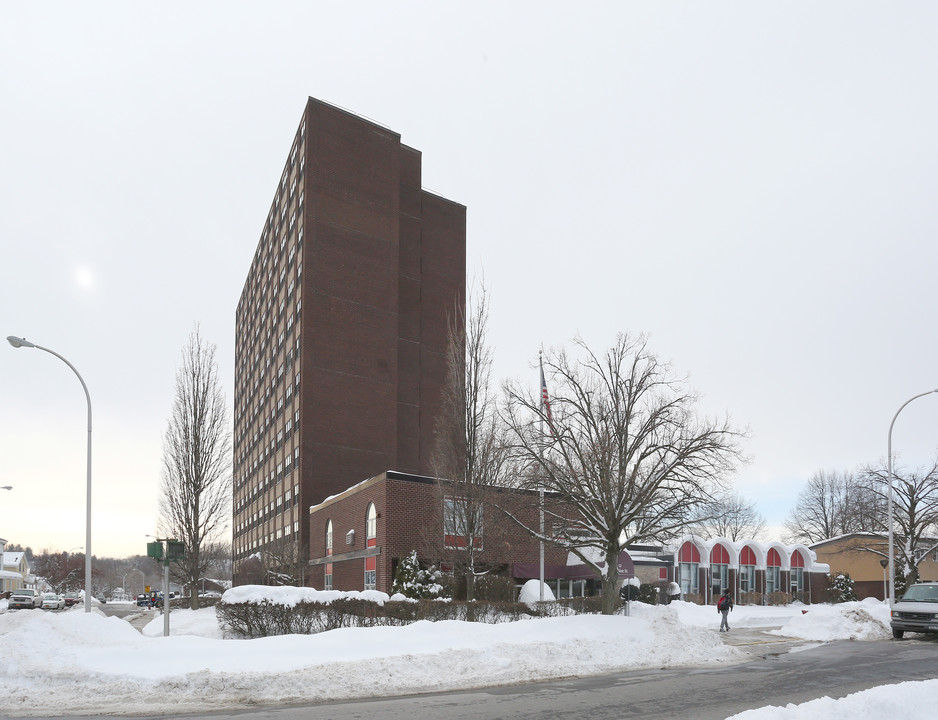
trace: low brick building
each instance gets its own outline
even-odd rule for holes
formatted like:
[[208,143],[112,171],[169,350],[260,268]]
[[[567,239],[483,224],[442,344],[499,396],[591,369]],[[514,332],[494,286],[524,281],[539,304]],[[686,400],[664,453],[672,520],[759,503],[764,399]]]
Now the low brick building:
[[776,604],[796,600],[806,603],[825,602],[827,598],[829,566],[819,560],[815,552],[802,544],[786,545],[776,541],[767,542],[752,540],[732,541],[726,538],[706,539],[689,535],[675,547],[673,577],[680,587],[683,599],[706,604],[714,604],[724,590],[729,589],[738,604]]
[[[540,542],[520,526],[538,527],[541,501],[536,493],[505,488],[494,491],[485,506],[477,535],[467,538],[446,518],[454,503],[465,502],[451,483],[429,477],[388,470],[310,507],[310,584],[315,588],[347,591],[372,589],[390,593],[398,562],[415,550],[421,563],[451,570],[465,560],[468,545],[473,544],[477,570],[488,570],[514,595],[523,582],[539,577]],[[663,598],[674,582],[679,585],[684,600],[706,604],[715,602],[724,589],[730,589],[739,603],[764,604],[797,599],[807,603],[825,601],[830,568],[805,546],[748,540],[736,542],[723,538],[710,540],[688,535],[671,547],[634,546],[619,557],[620,577],[657,587]],[[602,584],[595,570],[564,549],[544,543],[544,577],[556,597],[599,594]],[[545,535],[552,535],[551,517],[572,517],[556,495],[545,495]]]
[[[434,478],[391,471],[386,471],[310,508],[310,581],[313,587],[340,590],[375,589],[389,593],[399,560],[415,551],[422,562],[447,569],[465,555],[466,538],[444,522],[444,506],[460,500],[450,485]],[[539,514],[538,495],[530,492],[506,489],[495,492],[497,507],[485,506],[481,536],[474,538],[477,565],[517,584],[531,577],[530,570],[539,564],[540,543],[507,516],[506,510],[528,526],[537,527]],[[545,578],[567,581],[568,552],[547,543],[545,549]],[[560,503],[548,495],[544,500],[549,515],[560,511]],[[574,586],[555,582],[558,589],[568,594]],[[586,582],[576,585],[577,594],[586,594]],[[515,571],[526,573],[527,577],[516,577]]]

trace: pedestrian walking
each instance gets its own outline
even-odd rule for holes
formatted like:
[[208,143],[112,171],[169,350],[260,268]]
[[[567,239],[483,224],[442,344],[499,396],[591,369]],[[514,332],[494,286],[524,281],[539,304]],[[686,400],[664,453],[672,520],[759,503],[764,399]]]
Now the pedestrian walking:
[[717,602],[717,610],[722,616],[721,620],[720,631],[722,632],[730,630],[728,623],[728,614],[733,608],[733,602],[729,590],[726,590]]

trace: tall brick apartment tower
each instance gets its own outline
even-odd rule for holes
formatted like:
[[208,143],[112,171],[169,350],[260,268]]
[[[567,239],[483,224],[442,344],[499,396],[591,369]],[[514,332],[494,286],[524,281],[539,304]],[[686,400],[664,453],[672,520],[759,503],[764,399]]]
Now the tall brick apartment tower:
[[309,548],[308,508],[315,504],[387,469],[427,475],[443,377],[448,318],[464,299],[466,207],[421,189],[421,152],[402,144],[398,133],[310,97],[304,111],[266,221],[237,307],[234,425],[233,551],[236,583],[240,561],[256,552],[294,540]]

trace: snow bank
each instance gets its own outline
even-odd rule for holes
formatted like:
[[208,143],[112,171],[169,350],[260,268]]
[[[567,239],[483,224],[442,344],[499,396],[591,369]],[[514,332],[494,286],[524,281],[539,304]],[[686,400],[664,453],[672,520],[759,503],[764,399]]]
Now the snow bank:
[[823,642],[840,639],[859,640],[872,640],[887,639],[891,637],[888,606],[876,599],[867,599],[860,602],[853,602],[834,605],[822,605],[804,606],[801,614],[793,615],[780,629],[768,631],[773,634]]
[[381,605],[389,601],[389,595],[379,591],[320,591],[313,588],[303,587],[269,586],[257,585],[243,585],[226,590],[222,597],[222,602],[234,604],[243,602],[258,603],[267,602],[294,607],[298,603],[311,602],[327,604],[339,599],[348,598],[361,599],[371,601]]
[[30,653],[7,653],[0,661],[0,691],[7,701],[4,712],[15,715],[92,714],[183,712],[194,712],[268,704],[295,703],[461,689],[587,675],[649,667],[694,666],[738,660],[740,651],[722,644],[715,632],[681,625],[675,614],[663,610],[646,618],[586,615],[490,625],[450,621],[434,623],[425,621],[402,627],[348,628],[310,636],[283,636],[246,640],[220,640],[213,607],[196,611],[172,611],[170,637],[162,638],[162,618],[156,615],[142,635],[125,621],[98,613],[21,611],[0,614],[0,636],[5,647],[29,647]]
[[[531,605],[540,601],[540,579],[531,579],[524,583],[519,594],[519,602]],[[549,585],[545,582],[543,586],[544,601],[554,601],[555,597]]]
[[932,717],[934,707],[938,704],[938,680],[926,680],[887,685],[852,694],[837,700],[825,697],[803,703],[799,705],[790,704],[785,707],[769,706],[736,714],[726,720],[815,720],[820,717],[826,720],[878,720],[882,718],[923,718]]
[[[716,631],[719,617],[713,609],[676,601],[667,607],[631,603],[632,617],[581,615],[490,625],[454,621],[417,623],[403,627],[347,628],[310,636],[280,636],[250,640],[222,639],[214,609],[172,611],[170,637],[162,637],[163,618],[156,613],[141,635],[127,621],[78,608],[62,612],[22,611],[0,612],[0,647],[24,649],[0,654],[0,691],[5,699],[5,715],[71,715],[170,714],[463,689],[659,667],[695,667],[739,661],[745,655],[722,642]],[[888,609],[882,603],[867,601],[834,606],[736,607],[730,621],[738,627],[775,627],[779,634],[808,639],[876,638],[888,624]],[[913,710],[938,705],[938,685],[906,682],[899,695],[894,686],[837,701],[819,700],[796,707],[768,708],[738,718],[879,718],[885,713],[915,716]],[[245,587],[225,592],[230,602],[270,602],[330,601],[346,594],[291,588]]]

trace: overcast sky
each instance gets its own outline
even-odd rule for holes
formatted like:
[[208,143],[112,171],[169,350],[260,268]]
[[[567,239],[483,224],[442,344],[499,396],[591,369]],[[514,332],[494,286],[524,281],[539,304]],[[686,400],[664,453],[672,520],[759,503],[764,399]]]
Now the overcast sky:
[[[889,421],[907,398],[938,387],[935,305],[938,141],[938,7],[929,2],[812,2],[565,3],[543,2],[3,3],[0,15],[0,336],[22,335],[69,358],[89,385],[94,411],[93,552],[104,555],[142,553],[156,526],[161,444],[182,349],[196,321],[215,344],[229,402],[233,391],[234,314],[238,297],[308,95],[385,124],[422,152],[424,187],[467,206],[467,267],[489,287],[496,376],[535,383],[538,347],[561,347],[578,334],[596,348],[608,347],[620,331],[649,333],[651,349],[690,377],[708,414],[726,413],[751,431],[735,486],[775,524],[781,524],[806,480],[818,469],[849,469],[885,458]],[[84,546],[86,406],[78,379],[54,356],[5,344],[0,349],[0,486],[0,537],[41,550]],[[911,465],[929,462],[938,448],[938,395],[904,409],[892,437],[896,452]]]

